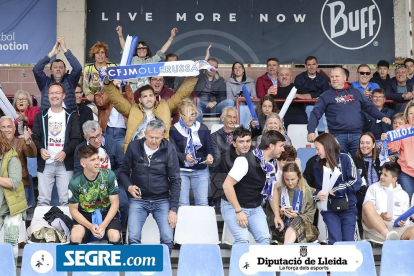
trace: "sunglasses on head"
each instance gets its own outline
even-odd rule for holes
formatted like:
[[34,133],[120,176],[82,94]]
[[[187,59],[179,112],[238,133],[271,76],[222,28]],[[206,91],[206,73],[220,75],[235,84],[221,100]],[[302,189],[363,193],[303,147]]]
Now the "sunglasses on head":
[[141,46],[136,48],[139,50],[142,49],[148,49],[148,47],[146,46]]
[[372,73],[370,72],[357,72],[361,75],[366,75],[368,76]]

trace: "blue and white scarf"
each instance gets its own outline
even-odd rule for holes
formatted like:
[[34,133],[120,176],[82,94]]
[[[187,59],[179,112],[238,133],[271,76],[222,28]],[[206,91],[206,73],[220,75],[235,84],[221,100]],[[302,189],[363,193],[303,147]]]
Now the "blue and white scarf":
[[187,138],[187,142],[185,150],[185,155],[190,154],[196,161],[197,162],[192,163],[188,162],[185,159],[184,163],[185,167],[191,167],[198,163],[197,161],[196,155],[197,150],[199,150],[202,146],[199,135],[198,136],[198,131],[201,125],[199,122],[195,121],[193,126],[189,127],[183,122],[181,118],[180,119],[178,123],[174,124],[174,125],[178,132],[183,136]]
[[266,200],[272,200],[273,196],[273,187],[276,182],[276,160],[272,160],[268,162],[265,161],[262,150],[258,148],[257,147],[254,151],[253,149],[253,154],[259,159],[261,167],[266,176],[266,179],[264,187],[261,193],[263,195],[262,206],[266,203]]
[[[301,213],[303,194],[304,193],[297,188],[296,187],[293,202],[294,204],[291,209],[299,214]],[[281,191],[281,207],[289,207],[291,206],[287,187],[286,186],[282,186]],[[284,221],[286,227],[288,227],[289,226],[292,219],[286,217]]]
[[382,141],[382,145],[381,143],[379,147],[379,153],[380,163],[381,167],[385,162],[389,161],[387,145],[388,142],[391,142],[407,138],[414,136],[414,127],[408,127],[406,128],[398,129],[390,131],[387,132],[388,138],[387,140]]

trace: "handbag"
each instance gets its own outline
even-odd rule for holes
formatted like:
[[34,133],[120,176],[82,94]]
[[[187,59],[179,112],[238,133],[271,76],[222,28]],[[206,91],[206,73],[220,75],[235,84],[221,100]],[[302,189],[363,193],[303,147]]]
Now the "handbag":
[[330,197],[329,201],[330,201],[332,211],[335,212],[341,212],[345,211],[349,209],[349,204],[347,194],[346,196],[346,193],[344,197]]

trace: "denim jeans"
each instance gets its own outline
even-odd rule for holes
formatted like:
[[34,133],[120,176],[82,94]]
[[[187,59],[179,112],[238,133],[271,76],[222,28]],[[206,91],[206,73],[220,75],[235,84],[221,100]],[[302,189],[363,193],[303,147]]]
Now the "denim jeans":
[[121,216],[121,225],[124,226],[125,226],[128,216],[129,201],[128,199],[127,192],[126,192],[124,187],[120,186],[119,187],[119,209]]
[[340,145],[342,154],[343,153],[349,153],[353,158],[356,154],[357,150],[359,146],[359,141],[361,134],[357,134],[353,133],[355,134],[337,134],[333,135]]
[[173,247],[173,230],[170,226],[168,220],[168,215],[170,207],[169,199],[148,200],[131,198],[129,200],[128,236],[128,244],[141,244],[141,234],[143,226],[150,212],[153,216],[158,226],[160,234],[160,243],[169,246],[170,254]]
[[[412,177],[409,175],[403,172],[401,172],[401,174],[398,180],[398,182],[401,186],[404,191],[408,193],[409,197],[409,201],[410,203],[414,192],[414,177]],[[412,152],[411,154],[413,154]]]
[[46,164],[43,172],[38,172],[38,189],[39,193],[38,200],[38,206],[50,206],[53,186],[54,186],[56,180],[56,184],[59,198],[59,204],[62,206],[68,206],[68,186],[71,179],[73,175],[73,171],[67,171],[65,167],[63,162],[54,162],[50,164]]
[[121,128],[107,127],[106,131],[106,135],[109,136],[118,142],[121,146],[121,148],[124,144],[125,137],[126,133],[126,129],[125,128]]
[[197,107],[200,113],[198,117],[197,118],[197,122],[198,120],[201,124],[203,121],[203,113],[209,114],[210,113],[217,114],[221,114],[223,108],[229,106],[234,107],[235,105],[234,100],[232,99],[227,99],[222,101],[212,108],[208,108],[206,107],[209,102],[207,101],[201,101],[199,98],[197,102]]
[[248,221],[248,228],[243,228],[238,225],[234,208],[232,206],[228,201],[221,199],[221,212],[224,220],[235,240],[234,244],[241,243],[249,243],[249,231],[253,236],[257,243],[261,243],[270,244],[270,236],[266,216],[261,206],[254,208],[242,208],[247,217]]
[[179,202],[179,206],[186,206],[190,205],[189,195],[191,187],[193,192],[196,206],[207,206],[208,204],[209,175],[209,171],[208,167],[205,169],[199,170],[195,170],[191,172],[184,171],[180,171],[181,181],[181,188]]

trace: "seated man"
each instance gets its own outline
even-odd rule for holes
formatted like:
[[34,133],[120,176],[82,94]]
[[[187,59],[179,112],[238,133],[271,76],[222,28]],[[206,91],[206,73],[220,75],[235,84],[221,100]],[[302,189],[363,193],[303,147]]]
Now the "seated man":
[[[396,65],[395,73],[395,77],[393,77],[388,85],[385,90],[386,92],[386,98],[391,100],[398,101],[409,100],[413,99],[413,93],[412,88],[413,90],[414,81],[408,79],[408,73],[407,68],[403,65]],[[398,112],[403,104],[399,103],[394,105],[394,111]]]
[[[373,133],[376,140],[380,140],[381,134],[386,132],[392,130],[392,125],[393,124],[389,125],[379,120],[374,119],[373,117],[362,111],[363,125],[363,132],[369,132]],[[386,98],[385,97],[385,91],[382,89],[374,89],[372,92],[372,102],[378,109],[380,111],[388,118],[392,121],[394,115],[394,111],[384,106]]]
[[407,68],[408,75],[408,79],[413,80],[414,80],[414,60],[412,58],[408,58],[404,60],[404,64]]
[[[197,107],[200,112],[196,120],[202,123],[203,121],[203,113],[221,113],[223,108],[227,106],[234,106],[234,99],[227,99],[227,95],[226,86],[225,80],[220,76],[216,70],[203,70],[205,71],[200,73],[198,81],[194,89],[196,95],[198,99],[197,102]],[[206,61],[213,67],[218,68],[218,62],[215,58],[210,58]]]
[[164,140],[166,128],[162,121],[154,120],[147,124],[144,138],[130,143],[127,149],[122,167],[119,176],[121,182],[130,195],[129,203],[128,236],[128,240],[129,244],[141,244],[141,232],[147,217],[151,213],[156,221],[159,228],[160,236],[160,243],[168,245],[171,254],[173,243],[173,228],[175,228],[177,221],[177,212],[181,183],[179,161],[175,147],[165,139]]
[[378,84],[374,82],[369,82],[371,73],[371,71],[370,67],[366,64],[362,64],[358,66],[357,71],[358,77],[358,81],[356,81],[352,82],[353,87],[357,89],[362,93],[368,98],[372,98],[372,90],[380,88]]
[[214,165],[217,165],[220,157],[223,154],[229,149],[233,141],[233,132],[235,129],[237,122],[237,109],[233,107],[225,107],[222,111],[220,118],[224,124],[222,128],[211,134],[212,142],[214,150]]
[[[82,146],[89,145],[99,150],[98,152],[101,168],[112,170],[117,178],[122,165],[124,157],[124,153],[120,144],[110,136],[104,135],[98,121],[90,120],[83,124],[82,128],[85,140],[76,147],[74,159],[74,173],[83,171],[83,167],[81,165],[77,155],[77,151]],[[124,187],[119,187],[119,210],[121,214],[121,220],[123,227],[126,223],[128,212],[128,199]]]
[[122,228],[118,211],[119,207],[118,186],[115,173],[110,170],[106,169],[100,167],[100,162],[97,148],[87,145],[80,147],[77,154],[84,171],[76,173],[70,181],[69,186],[69,210],[75,224],[71,230],[70,244],[74,244],[87,243],[91,235],[99,240],[106,236],[109,243],[117,245],[122,244]]
[[372,78],[370,80],[371,83],[376,83],[380,86],[379,87],[385,90],[387,86],[390,82],[389,69],[389,62],[388,62],[384,60],[380,60],[377,64],[377,72],[374,73]]
[[[409,209],[409,199],[408,195],[397,182],[397,180],[401,173],[401,166],[397,163],[388,162],[383,165],[382,173],[380,177],[380,181],[371,185],[367,191],[363,205],[363,226],[365,237],[380,242],[387,240],[410,240],[414,239],[414,226],[411,226],[406,223],[408,221],[398,221],[398,227],[393,227],[394,221],[402,214]],[[387,200],[389,188],[392,184],[394,197],[393,215],[392,217],[388,216],[387,207]]]

